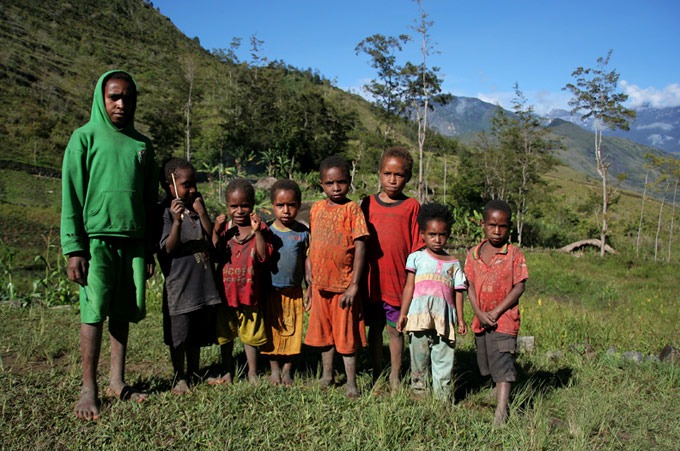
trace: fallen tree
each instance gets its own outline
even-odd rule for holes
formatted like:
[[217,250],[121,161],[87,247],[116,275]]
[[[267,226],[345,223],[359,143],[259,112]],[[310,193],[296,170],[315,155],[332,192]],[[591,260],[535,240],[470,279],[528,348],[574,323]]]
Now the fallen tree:
[[[575,242],[558,249],[559,251],[569,253],[573,252],[586,246],[592,246],[600,250],[602,244],[601,240],[597,239],[587,239]],[[610,246],[605,244],[604,248],[606,253],[614,254],[618,253]]]

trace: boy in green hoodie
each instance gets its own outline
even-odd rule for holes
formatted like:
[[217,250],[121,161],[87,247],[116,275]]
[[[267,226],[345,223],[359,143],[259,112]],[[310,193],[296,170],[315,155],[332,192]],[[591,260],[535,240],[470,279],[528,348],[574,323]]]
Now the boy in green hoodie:
[[153,273],[153,258],[149,236],[151,218],[146,216],[152,212],[156,202],[158,173],[153,148],[149,139],[135,130],[134,121],[138,89],[132,76],[123,71],[110,71],[101,76],[95,88],[90,121],[72,134],[64,155],[62,175],[62,199],[61,242],[64,254],[68,256],[68,278],[80,285],[80,306],[81,316],[80,343],[83,371],[83,381],[80,397],[73,410],[78,418],[97,420],[101,411],[96,378],[104,321],[108,315],[111,347],[111,370],[108,394],[142,403],[148,396],[126,385],[124,378],[125,359],[130,322],[137,322],[145,317],[145,279]]

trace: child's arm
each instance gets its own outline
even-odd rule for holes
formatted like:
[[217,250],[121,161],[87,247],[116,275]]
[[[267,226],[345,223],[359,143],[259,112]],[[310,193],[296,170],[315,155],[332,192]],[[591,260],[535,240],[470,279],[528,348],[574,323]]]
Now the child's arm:
[[305,260],[305,276],[306,288],[304,300],[304,305],[305,311],[309,311],[311,308],[312,272],[312,268],[311,261],[308,255]]
[[456,314],[458,326],[458,333],[464,336],[467,332],[467,325],[464,318],[464,302],[463,291],[457,290],[455,292],[455,302]]
[[402,298],[400,314],[398,319],[396,323],[396,327],[397,331],[402,332],[407,323],[407,317],[410,306],[411,301],[412,301],[415,284],[415,273],[408,271],[405,286],[402,294]]
[[82,286],[86,286],[89,268],[89,262],[87,257],[85,251],[76,251],[68,255],[67,274],[69,280],[77,283]]
[[206,235],[210,234],[213,230],[213,225],[208,215],[206,207],[203,199],[201,195],[197,193],[196,197],[193,204],[193,208],[195,212],[199,215],[200,220],[203,230]]
[[268,257],[267,248],[267,244],[261,229],[260,229],[262,220],[254,211],[250,215],[251,227],[254,233],[255,245],[256,252],[258,260],[261,262],[265,261]]
[[180,199],[173,199],[169,208],[173,221],[169,234],[164,245],[166,253],[170,254],[174,251],[181,240],[181,236],[182,214],[185,209],[184,205]]
[[509,309],[515,306],[518,302],[525,289],[525,281],[521,281],[513,286],[509,293],[506,296],[496,307],[488,312],[489,318],[495,323],[502,314]]
[[477,303],[476,294],[475,290],[474,283],[468,279],[468,289],[467,291],[470,303],[473,310],[474,314],[478,319],[484,328],[493,328],[496,324],[496,319],[490,317],[489,312],[485,312],[480,309]]
[[365,237],[361,237],[354,240],[355,250],[352,271],[352,278],[348,287],[340,298],[340,306],[343,308],[352,306],[358,293],[359,283],[363,271],[365,252],[365,243],[364,241]]
[[213,236],[212,238],[213,242],[213,246],[217,248],[220,241],[220,235],[225,229],[227,223],[227,219],[225,214],[220,214],[216,219],[213,228]]

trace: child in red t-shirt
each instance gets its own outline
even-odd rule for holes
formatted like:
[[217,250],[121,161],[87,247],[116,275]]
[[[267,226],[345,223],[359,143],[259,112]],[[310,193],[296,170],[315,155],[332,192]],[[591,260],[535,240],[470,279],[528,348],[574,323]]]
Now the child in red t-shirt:
[[476,343],[478,364],[483,377],[490,374],[496,385],[498,403],[493,424],[499,425],[506,421],[508,415],[507,406],[512,383],[518,378],[515,362],[516,340],[520,324],[518,301],[524,290],[528,272],[524,256],[518,248],[508,243],[511,225],[512,211],[506,201],[492,200],[484,207],[482,225],[486,239],[468,252],[464,270],[469,284],[468,294],[475,316],[472,325]]
[[224,375],[217,379],[210,379],[207,383],[231,383],[234,375],[233,353],[233,340],[237,335],[243,344],[248,366],[248,378],[251,383],[257,382],[257,347],[264,345],[267,341],[266,330],[260,304],[261,273],[266,270],[264,263],[271,257],[272,245],[265,237],[268,227],[254,211],[255,191],[251,183],[245,179],[234,179],[227,185],[226,192],[227,208],[230,220],[223,214],[216,218],[213,233],[213,242],[221,258],[217,274],[222,278],[226,307],[218,315],[217,337],[220,344]]
[[320,183],[328,199],[316,202],[310,210],[310,248],[306,266],[307,270],[308,296],[311,292],[311,308],[305,344],[321,348],[323,371],[321,384],[325,387],[334,383],[333,364],[335,350],[342,355],[347,379],[346,388],[348,397],[353,399],[359,396],[356,380],[356,352],[367,344],[358,293],[360,278],[364,262],[365,246],[364,240],[369,235],[363,214],[359,206],[346,197],[351,181],[349,163],[342,157],[334,156],[326,159],[320,164]]
[[413,160],[408,150],[402,147],[393,147],[386,150],[381,157],[379,177],[382,190],[380,193],[364,198],[361,204],[371,234],[366,243],[366,263],[367,269],[362,289],[366,292],[364,299],[364,308],[368,332],[369,352],[373,368],[373,381],[377,381],[382,374],[383,331],[386,327],[388,332],[391,368],[389,379],[391,389],[396,390],[400,384],[399,380],[404,343],[403,335],[396,328],[396,322],[400,313],[402,293],[406,282],[406,271],[405,266],[408,255],[425,246],[420,236],[417,218],[420,208],[418,201],[405,195],[403,191],[412,174]]

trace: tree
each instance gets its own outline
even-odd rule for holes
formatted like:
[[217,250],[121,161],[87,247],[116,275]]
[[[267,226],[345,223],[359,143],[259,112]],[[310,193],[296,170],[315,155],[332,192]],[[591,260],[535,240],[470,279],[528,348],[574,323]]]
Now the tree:
[[451,99],[451,95],[441,95],[441,88],[442,80],[438,77],[439,67],[428,67],[428,59],[434,51],[429,31],[435,22],[428,20],[428,14],[424,11],[421,0],[414,0],[417,2],[420,16],[417,25],[413,27],[419,37],[421,58],[421,62],[417,65],[410,62],[406,63],[401,72],[401,78],[407,103],[413,113],[415,113],[418,130],[418,173],[417,188],[418,198],[421,203],[426,200],[426,195],[424,175],[424,152],[428,126],[428,112],[433,109],[433,100],[445,105]]
[[581,116],[582,120],[592,119],[595,132],[594,151],[595,155],[596,169],[602,180],[602,216],[600,228],[600,238],[601,242],[600,255],[604,257],[608,225],[608,209],[610,202],[607,180],[609,166],[608,155],[603,155],[602,151],[603,131],[607,129],[613,130],[618,129],[629,130],[629,121],[636,117],[635,111],[622,106],[629,96],[618,91],[617,86],[620,75],[616,70],[606,71],[612,54],[611,49],[605,57],[598,57],[596,68],[587,68],[579,67],[572,72],[572,77],[576,78],[576,84],[568,83],[563,89],[571,92],[574,96],[569,102],[573,114],[583,111]]
[[395,118],[403,112],[405,106],[403,97],[400,91],[402,67],[397,64],[397,53],[402,51],[403,45],[412,39],[406,33],[395,37],[376,34],[363,39],[355,48],[355,54],[366,53],[371,59],[370,66],[377,70],[377,78],[364,85],[364,89],[372,96],[376,105],[380,108],[386,124],[384,135],[387,139],[391,135]]

